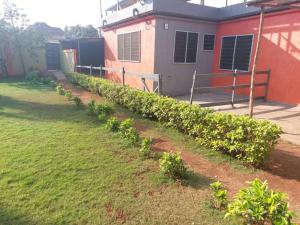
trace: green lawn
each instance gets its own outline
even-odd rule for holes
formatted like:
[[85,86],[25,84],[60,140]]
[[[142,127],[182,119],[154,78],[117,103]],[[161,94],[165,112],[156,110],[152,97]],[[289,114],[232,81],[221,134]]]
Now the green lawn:
[[22,225],[41,224],[129,224],[203,224],[208,225],[229,224],[223,218],[223,214],[213,210],[208,206],[209,186],[210,180],[199,175],[193,177],[189,185],[184,186],[170,181],[162,176],[159,171],[158,161],[154,159],[143,160],[139,156],[136,149],[127,146],[117,137],[108,132],[102,124],[82,110],[78,110],[73,104],[68,102],[65,97],[57,95],[51,88],[35,85],[30,85],[20,81],[12,81],[2,80],[0,84],[0,218],[0,224],[18,224]]

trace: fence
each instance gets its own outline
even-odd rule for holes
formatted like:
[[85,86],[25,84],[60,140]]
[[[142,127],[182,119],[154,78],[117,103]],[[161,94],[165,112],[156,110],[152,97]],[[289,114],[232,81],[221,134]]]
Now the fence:
[[[214,90],[219,89],[226,90],[231,89],[231,100],[229,101],[225,101],[208,103],[200,104],[201,106],[206,107],[225,105],[231,104],[233,106],[238,103],[248,102],[249,98],[242,99],[236,100],[236,89],[250,88],[250,83],[248,84],[237,84],[237,78],[241,76],[247,76],[251,75],[251,72],[237,72],[237,70],[236,69],[233,73],[213,74],[197,74],[197,71],[194,72],[193,79],[192,87],[191,89],[190,104],[193,104],[194,92],[197,90]],[[219,78],[224,77],[233,77],[233,80],[232,85],[221,86],[217,86],[195,87],[195,85],[197,78],[201,78],[203,77]],[[263,96],[258,96],[253,99],[257,100],[262,99],[266,100],[267,98],[268,93],[269,85],[271,70],[266,70],[264,71],[258,71],[257,70],[256,75],[267,75],[267,78],[265,82],[256,83],[255,82],[254,87],[265,87],[265,91]]]
[[100,77],[105,77],[105,72],[113,72],[118,73],[121,75],[122,79],[122,85],[126,85],[126,76],[133,76],[139,78],[140,78],[141,82],[142,88],[145,91],[151,92],[151,91],[147,84],[146,80],[150,80],[156,82],[157,82],[157,87],[152,91],[161,94],[162,92],[162,88],[161,76],[160,74],[156,74],[142,73],[136,72],[126,71],[124,67],[120,68],[113,68],[100,66],[100,67],[87,66],[77,65],[76,67],[81,73],[81,69],[86,69],[89,71],[89,75],[95,75],[94,70],[99,71],[99,73],[98,73]]

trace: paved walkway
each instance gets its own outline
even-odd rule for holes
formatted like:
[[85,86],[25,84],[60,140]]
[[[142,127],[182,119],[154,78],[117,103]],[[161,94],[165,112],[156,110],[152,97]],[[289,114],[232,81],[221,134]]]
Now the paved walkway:
[[[260,119],[265,119],[270,120],[281,126],[285,133],[281,136],[283,140],[293,143],[300,146],[300,106],[293,106],[276,103],[260,101],[256,101],[254,109],[254,117]],[[202,94],[197,94],[195,95],[193,104],[197,104],[229,100],[231,95],[216,93],[204,93]],[[212,107],[217,111],[228,112],[237,114],[242,115],[246,115],[248,112],[248,103],[244,103],[240,104],[236,104],[234,108],[230,105]],[[177,97],[178,100],[189,101],[190,95]]]

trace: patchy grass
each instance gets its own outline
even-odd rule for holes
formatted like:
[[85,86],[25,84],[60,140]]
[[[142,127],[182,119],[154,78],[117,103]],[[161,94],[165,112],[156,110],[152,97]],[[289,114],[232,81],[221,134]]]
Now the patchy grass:
[[158,161],[154,159],[143,160],[138,153],[138,149],[126,146],[121,139],[107,131],[104,126],[95,118],[87,115],[85,111],[77,109],[74,105],[48,87],[30,84],[15,80],[12,82],[5,80],[0,83],[0,192],[0,224],[16,225],[47,224],[135,224],[228,224],[223,219],[223,214],[208,207],[207,202],[209,191],[208,185],[210,180],[199,175],[192,175],[184,186],[163,177],[159,172]]

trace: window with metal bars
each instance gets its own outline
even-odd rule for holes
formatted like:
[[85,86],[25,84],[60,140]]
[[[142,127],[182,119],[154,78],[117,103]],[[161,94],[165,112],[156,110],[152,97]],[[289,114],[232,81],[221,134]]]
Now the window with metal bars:
[[253,39],[253,35],[241,35],[239,36],[227,36],[222,38],[222,46],[220,60],[220,69],[234,70],[236,69],[242,71],[249,71],[252,47]]
[[198,42],[198,33],[190,32],[176,31],[175,38],[174,60],[174,63],[196,63],[197,54]]
[[137,32],[133,32],[129,33],[121,34],[118,35],[118,59],[122,61],[127,61],[140,62],[141,58],[140,56],[141,54],[141,32],[139,31]]

